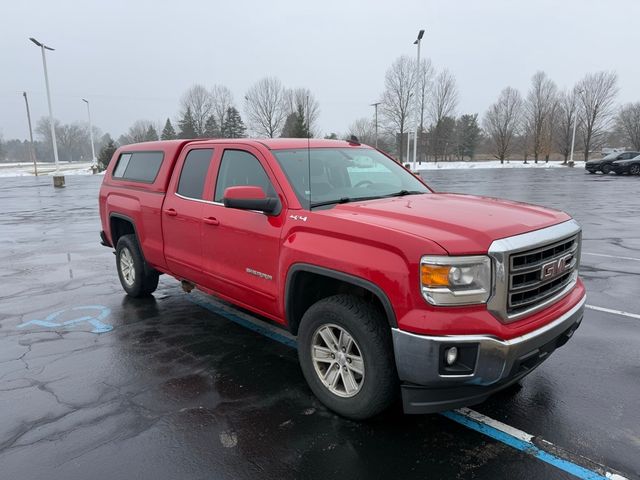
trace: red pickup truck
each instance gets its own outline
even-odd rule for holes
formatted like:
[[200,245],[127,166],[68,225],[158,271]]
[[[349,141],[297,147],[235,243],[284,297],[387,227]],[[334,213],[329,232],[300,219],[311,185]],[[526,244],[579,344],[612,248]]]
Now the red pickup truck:
[[400,390],[406,413],[426,413],[479,403],[493,393],[520,380],[569,339],[582,320],[586,292],[578,274],[582,229],[567,214],[527,204],[467,195],[437,193],[384,153],[354,141],[290,139],[155,141],[118,148],[105,174],[99,197],[103,244],[116,249],[116,267],[124,290],[133,298],[153,293],[163,272],[177,278],[187,290],[195,287],[278,323],[297,336],[299,362],[310,388],[325,405],[344,416],[356,419],[371,417],[388,407]]

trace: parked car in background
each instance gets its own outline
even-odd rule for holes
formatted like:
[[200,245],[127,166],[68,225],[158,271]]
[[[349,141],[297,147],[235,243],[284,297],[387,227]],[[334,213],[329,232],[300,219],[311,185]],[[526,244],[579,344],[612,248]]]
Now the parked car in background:
[[634,175],[640,175],[640,154],[631,159],[619,160],[613,162],[612,166],[612,170],[617,174],[624,174],[626,173]]
[[592,175],[599,171],[604,174],[608,174],[612,171],[614,171],[613,166],[613,162],[621,160],[630,160],[640,155],[640,152],[629,151],[631,152],[613,153],[607,155],[601,159],[594,160],[590,160],[585,163],[585,170]]

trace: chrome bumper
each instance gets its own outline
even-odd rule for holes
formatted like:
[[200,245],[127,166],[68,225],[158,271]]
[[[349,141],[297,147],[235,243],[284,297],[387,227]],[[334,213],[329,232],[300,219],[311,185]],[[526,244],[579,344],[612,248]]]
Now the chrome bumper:
[[[400,380],[418,386],[432,388],[443,388],[465,386],[489,386],[499,383],[506,383],[510,378],[521,377],[527,374],[518,369],[519,363],[567,332],[571,327],[580,323],[584,312],[585,296],[573,308],[554,321],[536,330],[510,340],[500,340],[491,336],[481,335],[431,336],[418,335],[393,328],[392,333],[396,365]],[[441,373],[440,359],[443,346],[477,344],[477,355],[472,373],[460,375]],[[539,363],[546,358],[543,351],[539,356]]]

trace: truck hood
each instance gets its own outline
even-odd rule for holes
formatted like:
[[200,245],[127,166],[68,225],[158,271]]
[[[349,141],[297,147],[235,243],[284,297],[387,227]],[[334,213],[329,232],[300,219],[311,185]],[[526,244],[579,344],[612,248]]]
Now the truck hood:
[[333,215],[380,226],[385,229],[421,237],[437,243],[450,254],[454,255],[486,253],[490,245],[494,240],[524,233],[554,225],[571,219],[566,213],[532,205],[510,201],[469,195],[433,193],[342,204],[324,212]]

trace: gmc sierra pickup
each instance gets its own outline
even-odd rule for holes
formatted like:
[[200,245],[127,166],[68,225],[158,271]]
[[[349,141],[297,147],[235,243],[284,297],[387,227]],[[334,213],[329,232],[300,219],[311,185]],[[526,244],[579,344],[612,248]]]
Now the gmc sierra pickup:
[[364,419],[380,413],[401,391],[405,413],[426,413],[475,404],[524,377],[569,339],[582,320],[586,292],[578,273],[582,229],[567,214],[532,205],[468,195],[437,193],[384,153],[354,141],[292,139],[157,141],[119,147],[105,174],[99,197],[103,245],[115,248],[117,273],[128,296],[147,296],[156,289],[161,272],[174,276],[188,290],[195,287],[276,322],[297,336],[299,363],[312,392],[329,408],[349,418]]

